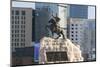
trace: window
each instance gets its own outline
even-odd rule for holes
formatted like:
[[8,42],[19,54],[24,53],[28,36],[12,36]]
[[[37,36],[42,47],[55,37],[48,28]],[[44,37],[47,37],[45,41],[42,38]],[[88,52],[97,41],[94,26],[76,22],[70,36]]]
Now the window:
[[19,21],[16,22],[19,24]]
[[23,24],[23,21],[21,21],[21,24]]
[[25,33],[23,36],[25,37]]
[[19,16],[15,16],[15,19],[19,19]]
[[19,25],[17,25],[17,28],[19,28]]
[[73,37],[75,35],[70,35]]
[[[16,43],[16,38],[15,41]],[[16,36],[16,35],[15,34],[15,36]]]
[[77,30],[76,33],[78,33]]
[[19,34],[17,34],[17,37],[19,37]]
[[25,42],[25,39],[21,39],[22,42]]
[[23,25],[21,25],[21,28],[23,28]]
[[17,28],[17,25],[15,25],[15,28]]
[[79,28],[74,28],[77,30]]
[[24,21],[26,19],[24,15]]
[[23,41],[23,39],[20,40]]
[[23,31],[25,30],[21,30],[21,33],[25,32]]
[[15,16],[15,19],[17,19],[17,16]]
[[73,38],[70,40],[75,40]]
[[15,46],[17,46],[17,43],[15,43]]
[[25,25],[25,20],[24,23]]
[[13,44],[16,46],[16,43]]
[[25,43],[21,43],[21,46],[25,46]]
[[13,37],[14,37],[13,33],[12,36]]
[[[15,36],[16,38],[16,33]],[[15,40],[16,42],[16,39]]]
[[74,26],[74,24],[70,24],[73,26]]
[[12,15],[14,15],[14,11],[12,9]]
[[24,37],[24,34],[21,34],[21,37]]
[[17,30],[17,33],[19,33],[19,30]]
[[25,43],[23,43],[23,46],[25,46]]
[[14,19],[14,16],[12,16],[12,19]]
[[13,24],[12,27],[13,28],[14,28]]
[[17,39],[17,43],[19,40],[20,39]]
[[71,33],[74,33],[74,31],[71,31]]
[[17,43],[16,46],[19,46],[19,43]]
[[17,9],[15,12],[16,15],[19,15],[19,11]]
[[15,21],[15,24],[17,24],[17,21]]
[[19,26],[17,25],[15,25],[15,28],[19,28]]
[[15,30],[15,33],[19,33],[19,30]]
[[13,38],[12,41],[14,41]]
[[22,40],[25,42],[25,39]]
[[22,15],[25,15],[25,11],[22,11]]
[[76,36],[77,38],[77,35]]
[[12,45],[13,47],[13,42]]
[[25,33],[25,30],[21,30],[21,33]]
[[12,21],[12,24],[14,24],[14,21]]
[[78,24],[75,25],[78,26]]
[[14,30],[12,30],[12,33],[14,33]]
[[25,26],[22,27],[25,28]]
[[23,25],[21,25],[21,28],[25,28],[25,26]]
[[21,30],[21,33],[25,33],[25,30]]
[[17,16],[17,19],[19,19],[19,16]]
[[73,30],[75,28],[70,28]]
[[77,37],[76,40],[78,40]]
[[23,16],[21,16],[21,19],[23,19]]

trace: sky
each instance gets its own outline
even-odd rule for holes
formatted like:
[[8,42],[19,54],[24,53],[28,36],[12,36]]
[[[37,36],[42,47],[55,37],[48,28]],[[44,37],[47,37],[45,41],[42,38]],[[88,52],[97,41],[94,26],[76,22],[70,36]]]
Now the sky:
[[12,2],[12,6],[15,7],[24,7],[31,8],[35,9],[35,4],[30,2]]
[[90,19],[94,19],[95,17],[95,7],[93,6],[89,6],[88,9],[88,18]]
[[[24,7],[31,8],[35,9],[35,3],[27,2],[13,2],[12,5],[14,7]],[[95,7],[93,6],[88,6],[88,19],[95,19]]]

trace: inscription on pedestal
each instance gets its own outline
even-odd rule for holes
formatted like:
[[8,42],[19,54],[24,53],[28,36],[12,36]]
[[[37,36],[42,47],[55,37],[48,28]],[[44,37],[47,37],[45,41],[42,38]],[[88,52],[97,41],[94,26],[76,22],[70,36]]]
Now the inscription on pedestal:
[[64,51],[57,51],[55,52],[46,52],[47,60],[49,62],[53,62],[60,61],[58,62],[63,61],[68,61],[67,53]]

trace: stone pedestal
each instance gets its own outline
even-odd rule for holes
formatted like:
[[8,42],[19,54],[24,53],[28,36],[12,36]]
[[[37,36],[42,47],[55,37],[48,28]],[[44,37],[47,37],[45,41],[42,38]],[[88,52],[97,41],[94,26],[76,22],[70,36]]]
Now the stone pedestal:
[[83,61],[83,58],[81,54],[80,46],[79,45],[75,45],[68,39],[59,39],[61,38],[57,39],[54,39],[50,37],[45,37],[41,39],[40,42],[40,47],[39,60],[39,64],[51,63],[55,63],[68,62],[76,62]]

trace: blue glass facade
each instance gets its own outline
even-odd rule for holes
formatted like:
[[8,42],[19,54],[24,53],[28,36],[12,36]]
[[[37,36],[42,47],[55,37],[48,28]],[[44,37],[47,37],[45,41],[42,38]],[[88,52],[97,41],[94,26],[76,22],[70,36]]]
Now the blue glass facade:
[[87,19],[88,17],[88,6],[82,5],[70,5],[70,9],[68,10],[70,10],[70,14],[69,17],[74,18],[83,18]]
[[34,62],[38,62],[39,60],[39,53],[40,49],[39,51],[40,47],[40,43],[35,43],[34,46]]

